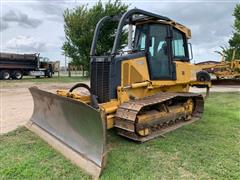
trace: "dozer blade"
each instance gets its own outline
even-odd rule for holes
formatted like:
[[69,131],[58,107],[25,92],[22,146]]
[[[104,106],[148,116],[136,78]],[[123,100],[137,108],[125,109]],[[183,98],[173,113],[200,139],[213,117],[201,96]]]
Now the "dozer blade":
[[34,109],[33,114],[27,126],[29,129],[33,131],[73,162],[79,166],[90,174],[95,177],[99,176],[105,164],[106,159],[105,152],[106,133],[105,130],[105,121],[101,117],[101,113],[97,110],[86,104],[69,98],[58,96],[58,95],[43,91],[35,87],[29,88],[29,89],[33,97],[34,103]]

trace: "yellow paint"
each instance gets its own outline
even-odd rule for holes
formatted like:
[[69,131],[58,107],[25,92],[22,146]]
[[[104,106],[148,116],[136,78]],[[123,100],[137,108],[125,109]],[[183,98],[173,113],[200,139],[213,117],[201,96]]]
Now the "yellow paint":
[[109,114],[115,112],[116,112],[117,107],[119,104],[120,103],[116,100],[114,100],[106,103],[102,103],[100,107],[102,111],[103,111],[107,114]]
[[149,133],[149,129],[147,128],[140,130],[138,132],[139,135],[143,136],[147,136]]
[[221,62],[217,64],[216,63],[212,63],[198,64],[197,67],[202,70],[211,70],[212,74],[216,76],[218,78],[239,78],[240,76],[240,60],[235,59],[235,50],[233,51],[232,60],[230,61],[226,61],[223,53],[222,57]]
[[[114,115],[118,107],[122,103],[127,102],[131,99],[138,99],[161,92],[188,92],[190,85],[203,84],[207,84],[204,82],[196,82],[196,73],[200,68],[187,62],[176,61],[176,74],[177,80],[150,80],[149,75],[146,59],[145,57],[140,57],[142,58],[138,58],[125,61],[122,62],[121,85],[117,89],[117,98],[105,103],[99,104],[100,108],[105,115],[107,124],[107,129],[113,128],[114,124]],[[59,95],[69,97],[85,103],[90,103],[90,97],[81,95],[76,93],[70,93],[64,90],[58,90],[57,93]],[[148,128],[139,132],[142,135],[147,135],[149,132]],[[166,113],[158,113],[158,117],[163,115]],[[143,118],[139,120],[143,121],[148,117],[140,117]],[[182,111],[182,108],[178,109],[175,111]]]
[[73,92],[69,92],[66,90],[57,90],[57,95],[67,97],[72,98],[76,100],[80,101],[84,103],[88,103],[86,104],[90,103],[90,96],[84,95],[82,95],[78,93]]
[[114,114],[109,114],[111,115],[107,115],[106,118],[107,125],[107,129],[113,128],[114,126]]
[[190,115],[193,111],[194,105],[194,103],[192,99],[188,99],[186,103],[184,105],[186,110]]
[[166,115],[166,113],[167,112],[163,111],[160,112],[156,110],[152,110],[147,113],[142,115],[138,115],[137,117],[138,121],[138,123],[145,123],[153,119],[157,119],[162,117]]
[[173,27],[174,27],[186,35],[186,36],[189,40],[191,37],[191,30],[185,26],[177,22],[172,20],[168,21],[161,21],[163,20],[159,21],[150,20],[146,21],[136,23],[137,25],[142,24],[153,23],[157,24],[155,23],[163,24],[167,24]]
[[[108,130],[114,126],[114,116],[119,105],[132,99],[138,99],[161,92],[188,92],[190,85],[195,85],[199,84],[204,85],[209,82],[196,82],[196,73],[201,70],[198,66],[185,62],[176,61],[176,74],[177,80],[150,80],[146,58],[144,57],[128,60],[122,62],[121,85],[117,89],[117,98],[105,103],[99,104],[101,110],[105,116],[107,128]],[[66,91],[62,90],[58,90],[57,93],[59,95],[69,97],[85,103],[90,103],[90,97],[81,95],[76,93],[70,93]],[[145,129],[137,132],[143,136],[149,134],[149,129]],[[184,107],[173,110],[177,112],[184,110]],[[158,113],[157,117],[158,116],[162,116],[166,113]],[[146,117],[142,117],[141,121],[147,120]],[[188,108],[192,109],[188,103]]]
[[122,67],[121,82],[121,86],[127,86],[131,85],[135,83],[146,81],[148,80],[149,82],[149,76],[147,62],[145,57],[141,57],[139,58],[130,60],[122,62]]

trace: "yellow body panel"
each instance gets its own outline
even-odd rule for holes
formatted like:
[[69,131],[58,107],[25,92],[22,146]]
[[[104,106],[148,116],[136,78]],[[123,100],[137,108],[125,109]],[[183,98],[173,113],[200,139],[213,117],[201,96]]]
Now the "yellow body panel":
[[106,103],[100,104],[101,109],[105,112],[106,116],[107,124],[108,129],[113,127],[114,121],[114,115],[119,105],[124,102],[128,102],[131,99],[139,99],[151,95],[153,95],[159,92],[188,92],[191,84],[207,85],[202,82],[200,83],[196,82],[196,73],[201,70],[198,66],[185,62],[176,61],[176,74],[177,80],[153,80],[155,81],[150,80],[147,63],[146,57],[144,57],[128,60],[122,62],[121,85],[117,89],[117,99]]
[[[147,61],[145,57],[124,61],[122,64],[122,73],[121,78],[122,80],[121,85],[122,87],[129,86],[133,84],[142,82],[146,81],[150,81],[149,73],[148,70]],[[196,73],[201,70],[198,66],[185,62],[175,61],[176,67],[176,75],[177,79],[173,81],[174,80],[164,80],[152,81],[152,84],[158,86],[165,86],[188,83],[192,81],[196,81]]]
[[[117,89],[117,98],[105,103],[99,104],[100,109],[105,113],[107,129],[114,127],[114,115],[118,107],[122,103],[127,102],[131,99],[139,99],[148,96],[153,95],[159,92],[188,92],[191,85],[197,85],[195,84],[204,85],[207,83],[203,82],[196,82],[196,73],[202,69],[198,66],[191,64],[187,62],[175,61],[176,67],[176,80],[150,80],[148,68],[147,61],[145,57],[142,57],[134,59],[128,60],[122,62],[121,73],[121,85]],[[58,90],[57,93],[58,95],[63,96],[70,97],[88,104],[90,101],[90,96],[85,96],[74,92],[70,92],[63,90]],[[148,132],[147,131],[141,132],[145,134]]]
[[188,92],[189,88],[189,84],[196,81],[196,72],[200,70],[198,67],[187,62],[176,61],[176,74],[177,80],[150,80],[149,75],[147,64],[147,61],[145,57],[140,58],[124,61],[122,64],[122,71],[121,76],[122,80],[121,85],[118,89],[118,101],[123,102],[129,101],[129,98],[140,98],[154,94],[161,91],[184,92]]
[[140,58],[124,61],[123,60],[122,66],[121,81],[121,85],[122,87],[132,85],[132,84],[150,80],[148,70],[147,62],[145,57],[140,57]]

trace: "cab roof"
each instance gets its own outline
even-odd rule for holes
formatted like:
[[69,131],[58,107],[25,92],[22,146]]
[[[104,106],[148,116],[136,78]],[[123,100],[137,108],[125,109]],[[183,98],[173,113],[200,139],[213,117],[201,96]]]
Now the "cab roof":
[[133,21],[133,24],[137,25],[144,24],[154,23],[159,24],[167,24],[173,27],[174,27],[186,35],[186,36],[189,40],[191,37],[191,30],[185,26],[173,20],[169,19],[169,18],[164,20],[156,18],[144,16],[139,16],[141,17],[135,17]]

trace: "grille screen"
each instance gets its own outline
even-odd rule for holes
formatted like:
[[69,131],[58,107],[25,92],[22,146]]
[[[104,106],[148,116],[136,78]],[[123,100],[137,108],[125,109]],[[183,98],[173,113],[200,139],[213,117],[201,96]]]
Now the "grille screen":
[[109,101],[110,97],[109,87],[110,83],[109,84],[110,76],[109,78],[110,67],[110,63],[108,60],[108,58],[101,59],[101,61],[100,62],[98,58],[94,59],[93,59],[91,63],[91,89],[92,93],[98,97],[98,101],[99,103],[103,103]]

